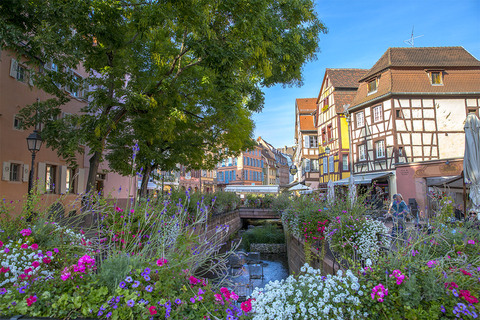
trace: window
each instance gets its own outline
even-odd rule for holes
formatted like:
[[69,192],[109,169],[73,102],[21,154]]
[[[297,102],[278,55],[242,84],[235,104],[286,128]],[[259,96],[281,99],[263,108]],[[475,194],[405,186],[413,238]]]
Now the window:
[[430,71],[430,76],[431,84],[434,85],[443,85],[443,73],[440,71],[432,71],[431,73]]
[[401,110],[396,110],[396,118],[402,119],[403,118],[403,114]]
[[46,193],[55,193],[55,191],[56,183],[55,185],[56,179],[56,166],[50,165],[46,165],[45,187]]
[[317,159],[313,159],[315,160],[311,160],[311,171],[314,172],[318,172],[319,170],[319,160]]
[[74,193],[74,169],[72,168],[67,168],[66,173],[66,178],[65,183],[66,183],[65,187],[66,193]]
[[330,173],[334,172],[334,156],[332,155],[333,156],[329,156],[329,171]]
[[332,125],[328,125],[327,128],[327,137],[328,141],[332,140],[333,138]]
[[21,165],[16,163],[11,163],[10,166],[10,181],[21,181]]
[[367,160],[366,156],[367,154],[366,149],[366,145],[364,144],[358,146],[358,160],[361,161],[365,161]]
[[474,114],[476,114],[478,117],[478,113],[476,108],[470,108],[468,109],[467,110],[467,115],[471,113]]
[[17,115],[14,116],[13,124],[13,128],[17,130],[21,130],[22,128],[21,129],[22,125],[22,122],[19,116]]
[[399,157],[404,156],[404,148],[403,147],[399,147],[398,150],[398,155]]
[[374,122],[378,122],[383,120],[382,107],[380,104],[379,106],[377,106],[373,107],[373,114]]
[[348,155],[344,154],[342,157],[342,169],[343,171],[347,171],[349,170],[349,166]]
[[310,144],[309,148],[315,148],[318,144],[318,137],[314,135],[310,135],[312,136],[309,136],[309,146]]
[[329,97],[326,97],[323,101],[322,113],[323,112],[324,112],[328,110],[329,106]]
[[384,140],[380,140],[375,143],[376,154],[376,158],[384,158],[385,156],[385,144]]
[[357,128],[363,127],[365,124],[365,120],[363,111],[356,113],[356,122]]
[[323,160],[323,174],[327,174],[328,172],[328,161],[327,157],[324,157]]
[[27,72],[25,67],[18,63],[18,61],[14,59],[11,60],[10,72],[10,76],[21,82],[26,82],[27,78]]
[[327,140],[326,128],[323,128],[322,131],[322,141],[324,144],[328,141]]
[[368,90],[368,94],[371,94],[376,92],[377,90],[378,79],[375,79],[373,80],[369,82],[368,82],[367,86]]

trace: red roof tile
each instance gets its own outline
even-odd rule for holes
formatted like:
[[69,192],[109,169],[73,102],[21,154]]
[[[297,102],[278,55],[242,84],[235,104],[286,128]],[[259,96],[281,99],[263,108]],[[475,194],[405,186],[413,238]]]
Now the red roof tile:
[[359,81],[363,81],[388,68],[395,67],[421,67],[425,68],[438,67],[480,67],[480,61],[478,60],[462,47],[405,47],[401,48],[389,48],[368,72]]
[[315,111],[316,109],[316,98],[299,98],[297,99],[296,100],[296,107],[297,107],[299,112],[308,112]]
[[331,69],[327,68],[326,73],[332,85],[335,89],[344,88],[358,88],[359,84],[359,79],[367,73],[369,69]]
[[300,130],[303,131],[316,131],[316,129],[314,125],[314,117],[309,115],[301,115],[299,116],[300,120]]

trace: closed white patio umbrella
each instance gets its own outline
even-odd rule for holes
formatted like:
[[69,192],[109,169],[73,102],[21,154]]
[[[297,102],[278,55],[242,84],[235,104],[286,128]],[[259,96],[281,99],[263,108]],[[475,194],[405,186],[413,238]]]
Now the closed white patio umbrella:
[[470,185],[470,189],[471,209],[477,213],[477,218],[479,218],[480,212],[480,119],[475,114],[471,113],[467,116],[464,128],[465,132],[465,142],[464,165],[464,175],[465,183]]

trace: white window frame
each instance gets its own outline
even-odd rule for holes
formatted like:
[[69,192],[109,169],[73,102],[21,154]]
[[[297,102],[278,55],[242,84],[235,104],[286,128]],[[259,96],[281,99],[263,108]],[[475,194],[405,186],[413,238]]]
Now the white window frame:
[[[373,94],[377,92],[378,88],[378,78],[374,78],[376,79],[367,82],[367,95]],[[370,83],[375,83],[375,88],[374,90],[370,90]]]
[[318,136],[315,135],[311,135],[307,137],[309,137],[309,148],[315,148],[318,144]]
[[[14,162],[11,162],[10,164],[9,181],[21,182],[22,180],[22,172],[23,172],[22,168],[22,164]],[[15,177],[13,176],[15,173]],[[16,168],[15,170],[13,169]]]
[[379,140],[375,142],[375,150],[376,158],[378,159],[385,158],[386,154],[385,149],[385,141],[383,140]]
[[344,171],[348,171],[349,169],[349,155],[345,154],[342,157],[342,170]]
[[358,161],[366,161],[367,159],[367,151],[366,144],[360,144],[362,145],[358,145]]
[[379,105],[372,108],[373,118],[374,122],[379,122],[383,120],[382,105]]
[[[13,118],[13,129],[23,131],[21,127],[22,126],[22,122],[21,118],[17,115],[15,114]],[[16,122],[18,122],[18,125],[16,125]]]
[[328,172],[328,159],[326,155],[324,158],[323,156],[323,174],[327,174]]
[[330,156],[329,157],[329,172],[332,173],[335,171],[334,162],[334,156],[332,155]]
[[365,116],[363,111],[359,111],[361,112],[356,113],[355,118],[356,116],[356,124],[357,128],[360,128],[365,126]]

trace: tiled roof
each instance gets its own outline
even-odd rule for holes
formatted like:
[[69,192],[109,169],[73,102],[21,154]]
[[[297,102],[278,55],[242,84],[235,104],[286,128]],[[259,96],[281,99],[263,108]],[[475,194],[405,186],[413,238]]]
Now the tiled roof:
[[352,107],[371,100],[388,93],[410,93],[435,94],[480,92],[480,67],[472,70],[456,69],[447,69],[443,74],[443,85],[432,85],[428,73],[424,70],[413,69],[411,70],[400,70],[390,69],[383,73],[379,79],[377,92],[367,96],[367,82],[362,82],[354,99],[351,104]]
[[299,98],[297,99],[296,100],[296,107],[297,107],[299,112],[304,112],[315,111],[316,109],[316,98]]
[[300,130],[303,131],[316,131],[316,129],[314,125],[314,117],[310,115],[301,115],[299,116],[300,120]]
[[331,82],[332,86],[337,89],[340,88],[358,88],[359,84],[359,79],[367,73],[369,69],[331,69],[327,68],[326,73]]
[[337,114],[343,114],[345,110],[344,110],[343,106],[346,105],[351,105],[354,98],[356,94],[356,91],[333,91],[334,99],[335,110]]
[[362,81],[371,77],[387,68],[394,67],[413,67],[432,68],[439,67],[443,68],[448,67],[480,67],[480,61],[478,60],[462,47],[404,47],[402,48],[389,48],[368,72],[359,80]]

